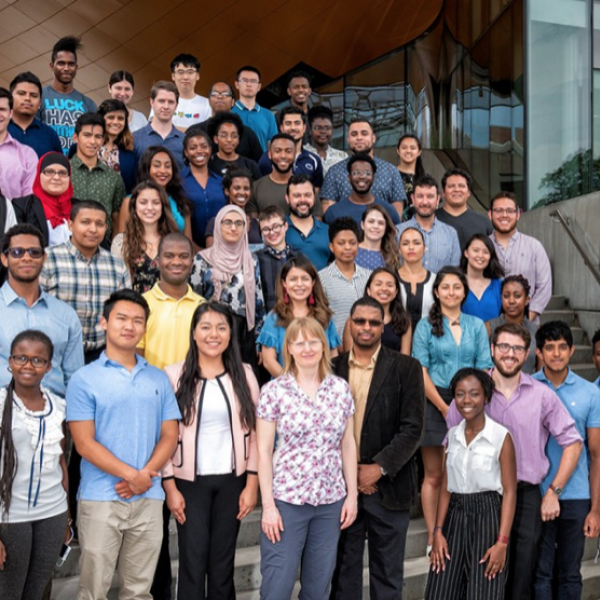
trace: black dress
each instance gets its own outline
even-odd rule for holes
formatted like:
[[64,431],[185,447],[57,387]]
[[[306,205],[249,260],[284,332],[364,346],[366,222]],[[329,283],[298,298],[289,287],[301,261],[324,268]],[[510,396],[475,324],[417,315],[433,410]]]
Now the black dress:
[[394,331],[391,323],[384,324],[383,334],[381,340],[382,345],[391,350],[395,351],[400,352],[401,337],[397,335]]

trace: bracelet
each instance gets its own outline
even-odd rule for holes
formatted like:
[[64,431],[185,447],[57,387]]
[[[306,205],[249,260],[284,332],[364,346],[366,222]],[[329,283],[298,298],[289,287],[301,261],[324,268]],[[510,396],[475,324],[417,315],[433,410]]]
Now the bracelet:
[[435,536],[435,534],[439,529],[440,531],[444,528],[441,526],[435,526],[433,530],[433,536]]
[[497,539],[497,543],[498,542],[505,544],[508,544],[509,542],[509,537],[504,535],[498,535]]

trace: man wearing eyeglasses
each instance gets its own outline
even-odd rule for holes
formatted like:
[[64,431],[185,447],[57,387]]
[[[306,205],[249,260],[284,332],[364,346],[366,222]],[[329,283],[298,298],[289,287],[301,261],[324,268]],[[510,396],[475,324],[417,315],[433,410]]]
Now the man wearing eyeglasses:
[[529,320],[533,321],[544,312],[552,293],[552,275],[550,262],[543,246],[538,240],[533,237],[520,233],[517,229],[520,212],[516,195],[510,192],[501,192],[492,197],[489,214],[493,228],[493,232],[490,236],[506,276],[520,274],[524,276],[529,282],[531,289],[529,309]]
[[172,60],[170,67],[172,80],[177,87],[179,94],[178,104],[173,119],[173,123],[179,130],[184,131],[192,125],[207,120],[211,115],[211,109],[207,97],[196,94],[195,88],[200,79],[200,62],[196,57],[190,54],[180,54]]
[[[495,329],[491,341],[491,351],[494,367],[490,373],[495,383],[495,390],[491,400],[485,407],[486,415],[508,429],[515,445],[518,481],[516,510],[510,537],[510,548],[505,600],[527,600],[533,597],[533,576],[536,563],[538,544],[542,529],[542,523],[556,519],[560,513],[559,496],[575,469],[582,449],[582,439],[576,428],[574,421],[555,392],[543,383],[522,372],[523,365],[528,354],[531,340],[530,334],[522,325],[504,324]],[[543,497],[539,486],[547,476],[550,465],[545,449],[551,435],[562,449],[562,455],[555,475]],[[450,429],[463,419],[452,401],[445,421]]]
[[43,384],[56,394],[64,398],[69,379],[84,364],[82,328],[76,313],[69,305],[47,293],[41,289],[39,280],[45,257],[43,245],[44,241],[41,232],[30,224],[21,224],[11,227],[5,234],[0,248],[2,265],[8,270],[8,279],[0,289],[0,313],[2,317],[2,325],[0,329],[0,387],[10,383],[11,375],[8,369],[8,358],[12,341],[17,334],[27,329],[38,329],[47,334],[53,342],[54,348],[51,370],[44,376]]
[[277,134],[277,127],[274,115],[271,111],[259,105],[256,101],[257,95],[261,88],[261,73],[256,67],[248,65],[240,68],[237,72],[235,86],[239,93],[239,99],[233,107],[232,112],[239,114],[244,124],[255,132],[260,142],[263,152],[268,151],[268,143],[273,136]]
[[380,303],[367,295],[354,303],[350,312],[349,327],[352,339],[352,349],[333,360],[334,373],[348,381],[355,402],[354,433],[358,458],[358,514],[354,523],[341,532],[336,566],[332,582],[331,600],[358,600],[363,598],[363,564],[365,536],[369,545],[369,582],[371,598],[389,599],[402,597],[404,557],[409,519],[409,510],[417,491],[417,468],[414,456],[419,446],[424,429],[425,397],[422,367],[417,360],[384,347],[381,342],[384,326],[384,311]]

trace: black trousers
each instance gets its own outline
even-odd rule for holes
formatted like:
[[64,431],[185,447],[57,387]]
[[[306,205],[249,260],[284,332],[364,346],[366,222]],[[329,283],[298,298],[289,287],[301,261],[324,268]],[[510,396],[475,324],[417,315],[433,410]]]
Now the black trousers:
[[169,526],[171,514],[166,502],[163,505],[163,535],[161,548],[150,592],[154,600],[171,600],[172,574],[169,547]]
[[539,486],[520,482],[517,491],[516,510],[510,537],[509,569],[506,589],[505,600],[529,600],[533,598],[533,584],[534,572],[537,560],[537,551],[542,529],[541,512],[541,494]]
[[338,545],[337,562],[332,581],[330,600],[363,600],[363,562],[365,537],[368,533],[369,561],[369,581],[371,598],[379,600],[401,600],[402,596],[404,557],[409,519],[409,511],[390,510],[382,505],[380,491],[370,495],[359,494],[358,512],[357,519],[350,527],[342,531]]
[[451,558],[446,563],[445,571],[436,573],[430,568],[424,600],[503,600],[506,577],[506,570],[490,581],[485,576],[486,565],[479,562],[489,548],[495,544],[499,530],[501,498],[497,492],[482,492],[469,494],[458,494],[452,493],[448,513],[442,530],[448,542],[448,551]]
[[198,476],[194,482],[176,479],[177,488],[183,495],[186,505],[185,512],[186,520],[183,525],[178,525],[179,561],[178,589],[177,600],[235,600],[234,580],[234,559],[236,543],[240,525],[237,515],[239,511],[239,497],[246,484],[246,474],[238,477],[233,474]]

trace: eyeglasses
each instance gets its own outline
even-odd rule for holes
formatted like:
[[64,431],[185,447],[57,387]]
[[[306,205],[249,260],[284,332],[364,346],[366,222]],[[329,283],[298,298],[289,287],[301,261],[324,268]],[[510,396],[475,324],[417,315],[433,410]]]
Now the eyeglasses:
[[373,173],[372,171],[352,171],[351,174],[353,177],[357,177],[361,176],[370,177],[374,174]]
[[329,125],[321,126],[323,125],[314,125],[313,128],[313,130],[318,131],[324,131],[322,132],[332,131],[333,127]]
[[313,350],[318,348],[323,345],[321,340],[307,340],[303,341],[290,342],[290,346],[296,349],[300,350],[306,347],[311,348],[309,349]]
[[41,259],[44,255],[44,249],[40,247],[23,248],[21,247],[12,247],[5,250],[5,255],[9,255],[15,259],[21,259],[27,254],[34,259]]
[[196,69],[189,69],[185,70],[181,69],[177,69],[179,70],[174,71],[175,75],[180,76],[180,77],[185,75],[192,76],[198,72]]
[[9,357],[14,363],[20,367],[24,367],[29,362],[33,367],[37,369],[42,368],[47,365],[49,361],[40,357],[29,357],[25,355],[13,355]]
[[519,209],[515,208],[493,208],[492,211],[493,214],[498,215],[504,214],[511,215],[516,215],[519,211]]
[[61,170],[59,171],[52,169],[47,168],[42,171],[42,174],[50,178],[58,177],[62,179],[65,178],[69,177],[69,172],[66,170]]
[[284,227],[284,223],[278,223],[276,224],[275,224],[271,227],[265,227],[261,229],[261,233],[264,235],[269,235],[272,233],[279,233],[282,229]]
[[234,96],[229,92],[211,92],[208,97],[215,98],[230,98]]
[[221,225],[227,229],[230,229],[234,227],[239,228],[245,227],[244,226],[244,221],[240,220],[238,220],[234,221],[230,219],[226,219],[221,222]]
[[219,133],[217,137],[220,139],[228,139],[235,140],[239,139],[240,136],[236,133],[231,134],[223,133]]
[[522,356],[526,352],[527,348],[522,345],[512,345],[505,343],[499,343],[494,345],[501,354],[507,354],[511,349],[516,356]]
[[353,323],[360,327],[367,325],[371,327],[377,328],[382,326],[383,322],[382,320],[375,319],[355,318],[351,318]]
[[238,81],[243,84],[250,84],[255,85],[261,82],[257,79],[254,79],[240,78]]

